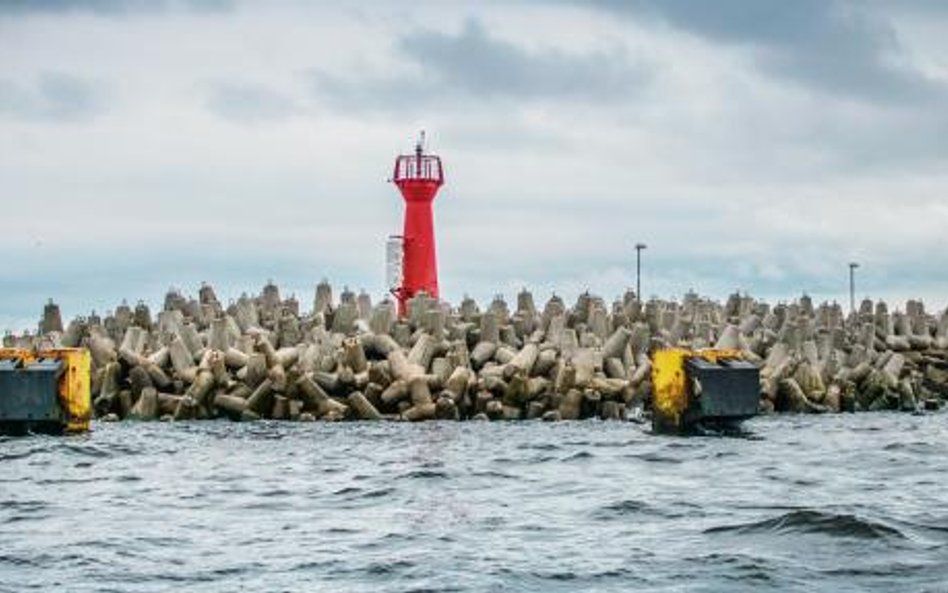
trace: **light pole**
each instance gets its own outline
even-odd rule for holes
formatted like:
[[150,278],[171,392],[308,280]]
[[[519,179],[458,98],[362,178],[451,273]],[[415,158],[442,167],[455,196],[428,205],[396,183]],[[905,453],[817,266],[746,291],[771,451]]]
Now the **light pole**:
[[636,253],[636,296],[640,302],[645,302],[642,298],[641,291],[640,277],[641,277],[641,251],[648,247],[643,243],[638,243],[635,245]]
[[856,262],[849,262],[850,279],[850,299],[851,313],[855,313],[855,284],[854,280],[855,276],[855,269],[859,267],[859,264]]

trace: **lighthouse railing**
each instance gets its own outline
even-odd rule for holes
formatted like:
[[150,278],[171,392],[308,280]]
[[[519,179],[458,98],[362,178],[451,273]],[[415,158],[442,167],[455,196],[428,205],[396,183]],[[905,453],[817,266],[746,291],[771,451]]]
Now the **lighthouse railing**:
[[396,160],[393,177],[393,181],[397,182],[410,180],[429,181],[435,182],[439,184],[443,183],[443,170],[440,158],[433,155],[401,155]]

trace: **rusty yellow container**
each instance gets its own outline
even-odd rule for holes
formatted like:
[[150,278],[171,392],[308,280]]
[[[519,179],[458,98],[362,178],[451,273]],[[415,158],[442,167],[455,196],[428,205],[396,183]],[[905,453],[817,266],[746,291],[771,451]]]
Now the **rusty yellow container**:
[[704,423],[720,426],[732,426],[757,413],[760,392],[759,371],[756,365],[746,361],[740,351],[727,349],[694,350],[672,348],[655,351],[652,358],[652,423],[654,432],[667,433],[685,433],[696,425]]
[[24,349],[0,349],[0,428],[5,432],[82,432],[88,430],[92,413],[91,392],[91,358],[88,350],[75,348],[60,348],[36,351]]
[[685,360],[692,355],[691,350],[677,349],[658,350],[653,354],[651,371],[652,377],[652,419],[653,429],[657,432],[680,432],[684,424],[684,416],[689,406],[689,398],[685,365]]
[[67,432],[83,432],[88,431],[92,414],[91,389],[91,356],[88,350],[84,349],[72,348],[74,349],[58,349],[46,351],[42,354],[51,353],[64,362],[64,373],[60,380],[59,393],[60,401],[63,408]]

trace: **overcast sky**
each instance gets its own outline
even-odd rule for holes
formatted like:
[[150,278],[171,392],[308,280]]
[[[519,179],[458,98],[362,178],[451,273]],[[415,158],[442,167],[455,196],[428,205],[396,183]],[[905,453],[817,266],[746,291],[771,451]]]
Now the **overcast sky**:
[[383,294],[385,236],[401,231],[402,201],[388,179],[396,153],[410,151],[418,130],[427,129],[430,148],[444,158],[447,182],[435,204],[441,287],[445,298],[507,296],[528,285],[541,303],[554,291],[570,298],[587,288],[610,299],[634,284],[634,243],[645,241],[643,291],[648,295],[679,296],[689,289],[720,298],[737,289],[774,300],[802,294],[848,302],[848,261],[859,260],[858,296],[925,299],[934,310],[948,303],[948,2],[926,0],[836,2],[820,0],[735,0],[451,2],[245,2],[182,0],[0,0],[0,301],[0,329],[33,327],[47,297],[59,301],[67,316],[109,309],[123,299],[159,304],[169,285],[193,294],[204,279],[225,299],[256,291],[271,278],[309,306],[315,284],[324,276],[337,285]]

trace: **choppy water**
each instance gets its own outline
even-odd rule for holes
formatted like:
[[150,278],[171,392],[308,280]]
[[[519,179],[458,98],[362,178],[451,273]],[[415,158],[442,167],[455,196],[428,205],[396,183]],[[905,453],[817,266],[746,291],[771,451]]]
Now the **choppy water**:
[[0,591],[630,591],[948,591],[948,416],[864,415],[762,418],[748,424],[756,439],[655,437],[636,424],[604,423],[250,424],[215,423],[98,425],[90,436],[67,438],[38,437],[0,440]]

